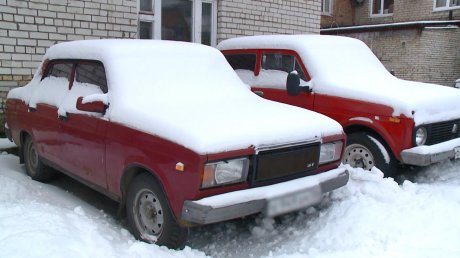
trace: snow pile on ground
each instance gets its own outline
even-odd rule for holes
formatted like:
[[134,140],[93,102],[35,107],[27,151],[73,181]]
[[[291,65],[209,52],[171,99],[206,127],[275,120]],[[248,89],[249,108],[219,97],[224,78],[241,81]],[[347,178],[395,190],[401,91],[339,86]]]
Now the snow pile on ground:
[[205,253],[187,248],[182,251],[178,252],[165,248],[136,241],[128,231],[121,226],[111,217],[107,215],[59,188],[33,181],[25,175],[17,157],[10,155],[0,155],[0,257],[57,257],[153,257],[157,258],[166,257],[205,257]]
[[[18,164],[18,158],[11,155],[0,155],[0,257],[181,257],[204,257],[208,255],[215,257],[284,257],[292,258],[303,257],[405,257],[460,257],[460,224],[457,219],[460,212],[460,163],[443,163],[424,170],[415,176],[408,172],[404,175],[417,183],[406,181],[399,185],[392,179],[384,179],[381,172],[375,168],[371,173],[351,168],[351,179],[348,185],[330,194],[320,206],[272,219],[254,217],[193,229],[185,250],[176,251],[136,241],[113,215],[107,214],[56,186],[38,183],[25,176],[24,168]],[[88,192],[86,186],[77,191]]]
[[3,150],[12,148],[16,147],[16,144],[5,138],[0,138],[0,150]]

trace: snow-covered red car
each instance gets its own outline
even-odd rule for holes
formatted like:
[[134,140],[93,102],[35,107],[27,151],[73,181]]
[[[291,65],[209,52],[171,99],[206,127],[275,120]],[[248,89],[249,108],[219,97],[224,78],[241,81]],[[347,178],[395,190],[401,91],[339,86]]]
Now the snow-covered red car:
[[447,159],[460,158],[460,92],[450,87],[402,80],[391,75],[367,46],[357,39],[335,36],[305,35],[271,35],[235,38],[222,41],[218,46],[243,81],[251,86],[255,93],[265,98],[313,110],[333,118],[343,126],[348,137],[343,162],[369,170],[376,165],[388,176],[393,176],[400,164],[424,166]]
[[261,212],[271,217],[319,203],[323,194],[345,185],[349,179],[347,169],[339,166],[345,143],[345,135],[341,126],[335,121],[320,114],[284,104],[268,101],[253,94],[239,78],[220,52],[213,48],[191,43],[143,40],[88,40],[62,43],[52,46],[47,52],[32,81],[27,85],[10,91],[6,103],[6,132],[20,148],[20,160],[25,163],[26,172],[34,180],[45,181],[52,177],[54,169],[61,171],[116,200],[125,211],[133,234],[141,240],[175,248],[184,246],[188,227],[223,221]]

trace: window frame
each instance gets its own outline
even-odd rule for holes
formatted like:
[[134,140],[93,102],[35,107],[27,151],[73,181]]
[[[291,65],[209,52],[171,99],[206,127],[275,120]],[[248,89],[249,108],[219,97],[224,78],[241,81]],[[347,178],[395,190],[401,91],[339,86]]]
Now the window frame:
[[104,62],[102,62],[98,60],[76,60],[73,66],[73,75],[72,86],[75,81],[76,81],[76,77],[78,65],[82,65],[94,64],[101,65],[104,71],[105,81],[105,89],[101,87],[101,85],[92,84],[98,86],[104,94],[108,93],[109,86],[108,85],[107,75],[105,67],[103,63]]
[[296,60],[299,64],[308,82],[312,79],[302,60],[297,52],[293,50],[279,49],[262,49],[264,50],[259,50],[257,62],[259,63],[257,65],[256,63],[257,72],[256,76],[259,74],[262,68],[262,56],[265,54],[276,54],[289,55],[294,56]]
[[[322,0],[321,3],[321,15],[330,16],[332,16],[333,4],[334,1],[332,0]],[[329,7],[328,9],[330,10],[325,10],[324,8],[325,4],[323,3],[328,2],[329,2]]]
[[[370,7],[369,9],[370,13],[370,17],[373,18],[389,17],[393,16],[394,9],[392,13],[386,13],[388,14],[383,13],[384,9],[384,2],[390,0],[381,0],[380,7],[380,12],[376,14],[373,13],[373,9],[374,1],[372,0],[370,0]],[[393,0],[393,4],[394,6],[394,2]]]
[[[161,29],[161,0],[152,0],[152,4],[151,9],[152,11],[141,10],[140,0],[138,1],[137,2],[138,15],[137,30],[137,38],[140,38],[140,24],[141,22],[150,23],[152,24],[150,33],[151,37],[150,39],[161,39],[161,31],[158,30]],[[160,26],[159,29],[156,27]]]
[[70,59],[54,59],[52,60],[46,60],[44,61],[44,65],[46,65],[46,68],[45,68],[41,78],[40,81],[42,81],[46,78],[49,77],[51,67],[55,65],[56,64],[71,64],[72,66],[68,79],[68,89],[70,90],[74,80],[75,74],[75,64],[74,60]]
[[449,11],[453,10],[460,9],[460,5],[458,6],[449,6],[450,2],[449,0],[446,0],[446,5],[442,7],[437,7],[436,4],[437,0],[433,0],[433,12],[445,11]]
[[[211,30],[211,46],[215,47],[217,44],[217,0],[188,0],[192,2],[192,14],[191,12],[192,20],[192,29],[191,42],[197,43],[201,44],[202,32],[202,3],[209,3],[212,5]],[[140,38],[140,22],[148,22],[152,23],[152,30],[151,34],[153,39],[161,39],[162,37],[161,33],[162,27],[162,0],[152,0],[152,8],[153,12],[147,12],[140,9],[140,0],[137,4],[138,12],[137,34],[137,38]]]
[[[52,65],[57,64],[67,63],[72,64],[72,68],[68,79],[69,81],[68,86],[68,90],[71,90],[72,86],[75,81],[76,73],[76,68],[78,64],[92,64],[96,63],[102,65],[104,71],[107,89],[107,90],[106,94],[109,90],[109,84],[107,78],[107,72],[105,66],[102,62],[98,60],[84,59],[55,59],[51,60],[45,60],[44,65],[46,65],[46,67],[43,72],[40,80],[42,80],[49,76],[50,68]],[[104,93],[104,91],[101,87],[101,91],[103,91]],[[100,88],[100,85],[96,85],[99,86]]]

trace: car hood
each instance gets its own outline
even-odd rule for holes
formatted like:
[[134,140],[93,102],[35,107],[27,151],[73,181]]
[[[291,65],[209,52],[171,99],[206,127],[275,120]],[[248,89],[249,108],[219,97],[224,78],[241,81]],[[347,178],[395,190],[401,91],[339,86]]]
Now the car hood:
[[460,118],[460,91],[455,88],[439,85],[403,80],[397,78],[389,74],[382,74],[374,77],[356,78],[334,79],[327,78],[313,79],[314,90],[319,93],[385,105],[393,109],[393,116],[398,116],[402,115],[413,118],[416,125],[424,124]]
[[236,99],[232,97],[204,103],[196,103],[192,106],[179,103],[163,103],[159,105],[152,105],[147,109],[137,106],[132,106],[111,105],[107,114],[112,120],[161,137],[184,146],[200,154],[208,154],[242,149],[284,144],[319,141],[325,136],[335,135],[343,133],[342,127],[335,121],[318,113],[279,103],[266,100],[248,92],[249,97]]

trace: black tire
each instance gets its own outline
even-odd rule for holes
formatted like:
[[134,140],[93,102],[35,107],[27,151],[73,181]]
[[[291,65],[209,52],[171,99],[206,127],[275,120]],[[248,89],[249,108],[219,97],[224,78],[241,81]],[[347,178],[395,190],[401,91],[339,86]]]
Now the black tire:
[[128,223],[133,234],[137,239],[150,243],[153,243],[173,249],[184,249],[189,229],[180,226],[173,215],[168,202],[162,189],[154,177],[148,174],[140,174],[134,178],[129,187],[127,193],[126,207]]
[[348,164],[354,167],[359,167],[365,170],[371,170],[375,166],[383,172],[385,177],[394,177],[398,171],[397,162],[392,153],[378,138],[366,133],[352,133],[347,136],[347,144],[342,161],[344,164]]
[[27,175],[31,177],[32,179],[37,181],[44,182],[51,180],[56,175],[56,171],[49,167],[44,164],[39,156],[34,143],[31,137],[27,136],[24,142],[24,162],[26,170]]

